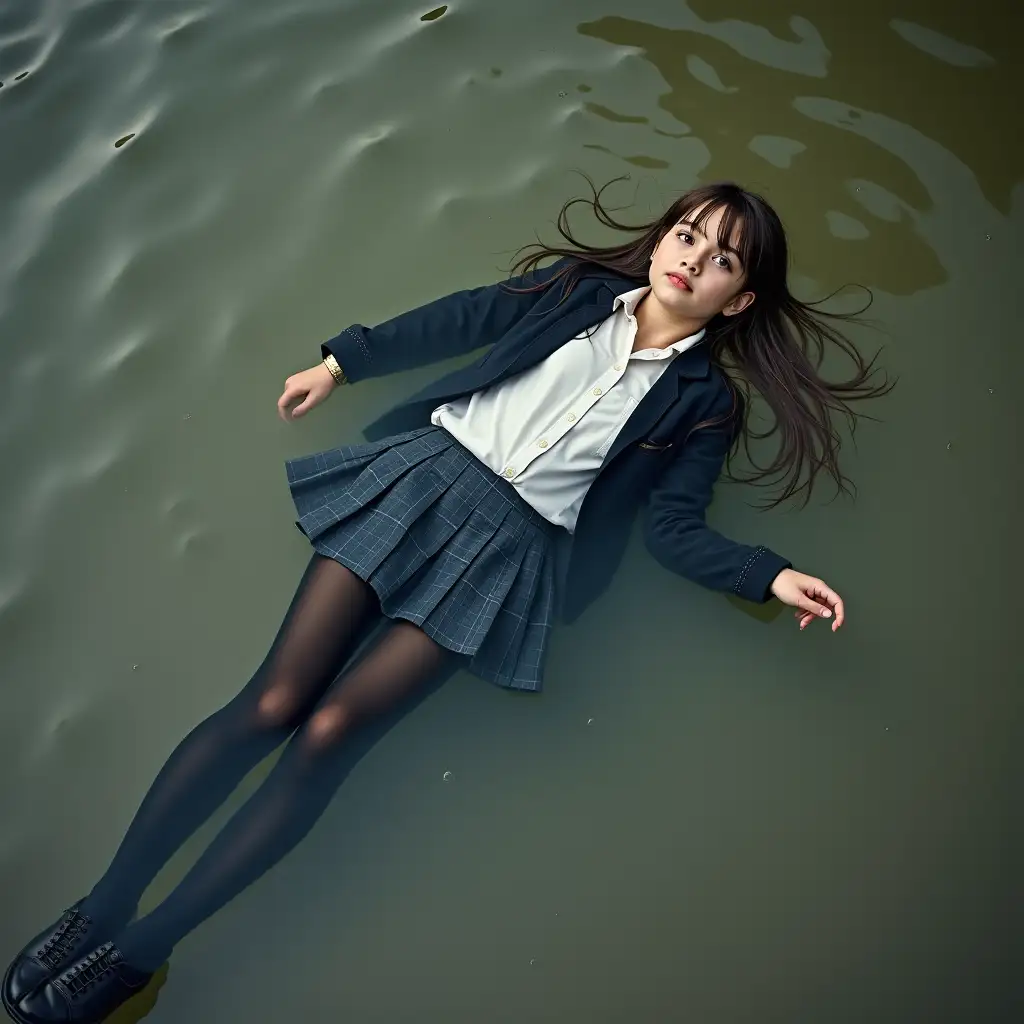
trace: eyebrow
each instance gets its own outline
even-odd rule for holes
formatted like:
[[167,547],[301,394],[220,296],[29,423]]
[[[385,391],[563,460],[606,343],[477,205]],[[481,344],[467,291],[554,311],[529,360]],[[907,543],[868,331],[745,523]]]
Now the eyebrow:
[[[707,237],[703,231],[693,223],[685,220],[681,220],[676,223],[675,227],[687,227],[702,235],[702,237]],[[742,263],[742,259],[740,253],[733,247],[719,243],[720,248],[734,255],[738,262]]]

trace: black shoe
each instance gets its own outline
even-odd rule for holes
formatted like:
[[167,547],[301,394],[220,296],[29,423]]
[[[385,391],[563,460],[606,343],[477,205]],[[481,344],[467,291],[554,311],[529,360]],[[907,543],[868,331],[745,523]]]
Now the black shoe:
[[154,975],[129,966],[113,942],[108,942],[91,952],[62,973],[38,988],[15,1007],[12,1015],[19,1024],[97,1024],[105,1019],[116,1009],[145,988]]
[[13,1007],[36,989],[76,961],[85,953],[98,945],[100,939],[91,918],[79,912],[80,901],[67,910],[60,919],[26,945],[7,969],[2,986],[2,999],[4,1007],[14,1016]]

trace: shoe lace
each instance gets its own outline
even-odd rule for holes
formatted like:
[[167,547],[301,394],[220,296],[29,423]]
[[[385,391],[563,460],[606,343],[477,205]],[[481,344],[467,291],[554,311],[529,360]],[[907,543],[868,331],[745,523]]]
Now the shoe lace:
[[117,967],[121,959],[120,955],[113,943],[109,942],[94,950],[62,975],[60,981],[72,998],[76,998],[101,980]]
[[65,959],[84,931],[88,928],[91,923],[90,919],[76,910],[72,910],[67,912],[56,931],[44,944],[37,954],[38,960],[50,970],[56,970],[58,965]]

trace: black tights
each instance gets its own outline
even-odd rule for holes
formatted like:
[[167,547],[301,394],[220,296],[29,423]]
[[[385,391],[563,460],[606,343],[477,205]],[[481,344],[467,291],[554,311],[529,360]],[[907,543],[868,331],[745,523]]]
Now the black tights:
[[[389,728],[445,679],[457,658],[408,621],[397,621],[335,682],[335,678],[381,616],[376,598],[369,586],[335,560],[313,555],[271,649],[255,675],[234,699],[195,728],[175,749],[149,789],[109,868],[89,895],[83,908],[116,941],[129,962],[143,970],[156,970],[183,937],[275,864],[310,831],[350,769]],[[168,859],[234,790],[244,776],[294,732],[278,763],[254,795],[231,818],[175,890],[151,914],[125,927],[145,889]]]

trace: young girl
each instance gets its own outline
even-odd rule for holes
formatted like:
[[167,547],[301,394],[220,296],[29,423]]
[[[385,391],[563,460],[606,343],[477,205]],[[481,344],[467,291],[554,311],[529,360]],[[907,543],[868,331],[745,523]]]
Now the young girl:
[[[459,666],[500,686],[540,690],[550,629],[557,616],[570,621],[609,583],[637,513],[642,512],[646,545],[661,564],[706,586],[762,603],[773,596],[794,607],[801,630],[819,616],[841,627],[845,611],[838,593],[765,547],[735,543],[704,524],[714,484],[732,447],[752,435],[745,418],[751,385],[775,414],[779,445],[773,460],[750,478],[781,480],[779,501],[808,490],[822,468],[842,489],[835,415],[851,415],[847,402],[886,390],[869,382],[872,368],[824,317],[788,293],[786,241],[781,221],[765,200],[730,183],[688,191],[651,224],[632,227],[614,221],[595,192],[590,203],[606,225],[632,233],[628,241],[605,249],[581,245],[570,234],[565,205],[557,223],[570,248],[544,248],[519,260],[511,282],[458,292],[370,329],[354,324],[322,346],[323,362],[288,379],[277,406],[284,420],[304,415],[344,385],[485,347],[482,356],[393,408],[366,431],[372,442],[291,460],[286,471],[302,529],[314,551],[275,642],[254,676],[230,702],[194,729],[171,755],[147,794],[108,870],[92,890],[24,948],[5,974],[3,1004],[21,1024],[100,1021],[145,985],[179,940],[279,861],[312,827],[351,767],[382,734]],[[148,916],[133,920],[141,894],[162,866],[256,764],[290,736],[286,750],[262,786],[228,823],[169,897]],[[855,364],[852,380],[829,384],[817,373],[826,344],[836,344]],[[379,636],[351,657],[379,623]]]

